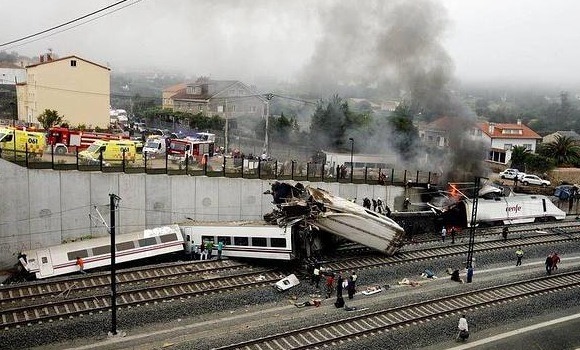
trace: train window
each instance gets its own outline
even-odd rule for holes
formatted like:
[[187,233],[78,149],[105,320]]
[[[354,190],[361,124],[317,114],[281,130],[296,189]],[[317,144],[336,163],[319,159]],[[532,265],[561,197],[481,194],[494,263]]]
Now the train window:
[[282,238],[271,238],[271,247],[287,248],[286,247],[286,239]]
[[149,246],[157,244],[157,242],[156,237],[150,237],[148,238],[144,238],[139,240],[139,247],[142,247]]
[[111,246],[110,245],[106,245],[104,246],[96,247],[92,248],[92,254],[93,256],[100,255],[110,254],[111,248]]
[[88,252],[86,249],[82,249],[84,250],[74,251],[67,253],[67,257],[69,261],[74,260],[78,257],[84,258],[88,257]]
[[161,243],[165,243],[170,242],[177,241],[177,235],[174,233],[171,234],[161,235],[160,238]]
[[546,200],[544,199],[542,199],[543,210],[545,213],[547,209],[546,206]]
[[202,236],[202,242],[214,242],[214,236]]
[[121,251],[133,249],[135,248],[135,245],[133,241],[127,241],[129,242],[124,242],[116,244],[116,249],[117,251]]
[[218,242],[222,242],[225,245],[231,245],[231,237],[227,236],[218,236]]
[[48,258],[46,257],[42,257],[41,259],[41,263],[43,264],[47,264],[48,262]]
[[249,242],[248,237],[234,237],[234,245],[239,246],[248,246],[249,244]]
[[267,239],[262,237],[252,237],[252,246],[265,247],[267,246]]

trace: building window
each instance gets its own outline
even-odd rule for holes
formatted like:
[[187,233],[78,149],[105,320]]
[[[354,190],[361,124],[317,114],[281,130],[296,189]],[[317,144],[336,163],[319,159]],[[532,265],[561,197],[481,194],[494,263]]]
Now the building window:
[[77,65],[77,61],[75,60],[71,60],[70,63],[71,67],[76,67]]
[[202,112],[203,110],[203,106],[204,105],[200,104],[198,106],[198,111]]
[[511,150],[512,148],[512,144],[504,144],[504,150]]
[[523,144],[523,145],[526,149],[531,151],[532,149],[532,144]]

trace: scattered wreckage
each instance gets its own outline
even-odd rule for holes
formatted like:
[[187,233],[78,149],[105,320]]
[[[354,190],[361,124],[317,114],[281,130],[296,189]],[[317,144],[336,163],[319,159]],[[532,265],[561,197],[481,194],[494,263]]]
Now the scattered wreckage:
[[287,183],[274,182],[271,190],[264,193],[273,195],[275,207],[273,212],[265,215],[264,219],[268,222],[280,225],[291,225],[300,221],[316,229],[328,232],[379,251],[388,255],[394,255],[404,243],[405,231],[401,226],[387,216],[377,213],[357,204],[340,197],[334,196],[325,190],[308,186],[304,187],[300,182],[294,186]]

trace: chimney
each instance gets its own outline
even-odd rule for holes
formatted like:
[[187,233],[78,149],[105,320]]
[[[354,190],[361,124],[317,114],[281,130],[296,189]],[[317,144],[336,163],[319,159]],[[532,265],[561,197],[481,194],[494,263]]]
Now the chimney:
[[517,121],[517,125],[522,125],[522,122],[520,118],[518,118]]
[[489,134],[493,134],[495,129],[495,123],[490,122],[488,128],[488,130]]

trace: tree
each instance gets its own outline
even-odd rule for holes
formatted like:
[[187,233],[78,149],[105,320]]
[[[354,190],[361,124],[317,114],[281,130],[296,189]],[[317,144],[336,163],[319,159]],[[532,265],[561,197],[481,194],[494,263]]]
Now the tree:
[[405,103],[401,103],[397,107],[389,119],[389,124],[393,131],[391,139],[396,149],[404,156],[409,159],[414,158],[419,136],[417,128],[413,124],[413,119],[414,115],[410,106]]
[[531,153],[530,150],[523,146],[515,146],[512,148],[511,163],[511,167],[519,170],[524,172],[527,161],[527,159]]
[[570,137],[556,135],[555,140],[551,142],[544,144],[541,148],[541,153],[546,156],[554,159],[557,165],[568,165],[573,164],[580,159],[580,148],[576,144],[574,140]]
[[44,129],[47,130],[52,127],[60,124],[63,122],[63,118],[64,116],[61,117],[56,110],[45,109],[43,113],[38,116],[38,120]]

